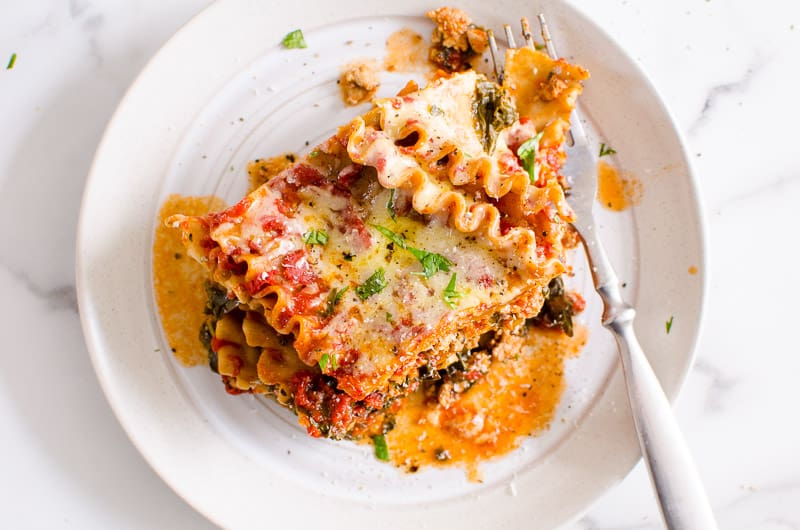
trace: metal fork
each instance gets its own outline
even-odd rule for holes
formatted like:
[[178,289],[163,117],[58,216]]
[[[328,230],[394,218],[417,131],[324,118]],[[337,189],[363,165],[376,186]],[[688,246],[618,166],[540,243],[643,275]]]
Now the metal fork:
[[[635,310],[622,299],[618,278],[597,235],[592,210],[597,189],[597,181],[595,149],[589,146],[577,105],[571,114],[571,135],[568,139],[568,165],[575,178],[568,201],[575,212],[577,220],[573,224],[581,238],[591,269],[595,287],[604,304],[603,325],[613,333],[617,343],[631,410],[641,450],[657,495],[662,517],[667,528],[677,530],[714,530],[717,526],[704,489],[666,397],[635,335],[633,325]],[[538,18],[547,54],[554,59],[559,58],[544,16],[539,13]],[[502,80],[503,72],[499,62],[499,50],[494,36],[490,30],[489,37],[491,57],[498,80]],[[528,20],[521,18],[522,34],[527,46],[535,48]],[[509,48],[515,48],[514,36],[510,26],[505,23],[504,28]]]

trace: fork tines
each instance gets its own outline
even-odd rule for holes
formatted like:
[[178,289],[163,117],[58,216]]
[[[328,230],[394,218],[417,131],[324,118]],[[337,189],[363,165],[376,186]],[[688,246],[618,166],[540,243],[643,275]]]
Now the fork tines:
[[[503,83],[504,73],[503,65],[500,64],[500,52],[493,32],[489,29],[487,32],[490,48],[490,52],[494,73],[498,83]],[[544,41],[544,49],[549,57],[555,60],[559,57],[554,43],[551,36],[545,15],[540,13],[537,17],[540,27],[541,35]],[[537,45],[533,39],[529,22],[527,17],[522,17],[520,21],[523,37],[527,46],[533,49],[537,49]],[[516,48],[513,32],[509,24],[503,24],[507,44],[510,49]],[[583,137],[583,133],[577,108],[573,112],[572,128],[577,129],[579,136]],[[575,144],[575,135],[571,129],[567,133],[567,145],[571,147]]]
[[[487,31],[490,49],[490,54],[493,66],[494,73],[499,83],[502,82],[504,73],[502,64],[500,62],[500,52],[493,31]],[[545,18],[543,14],[539,14],[537,18],[539,22],[546,49],[549,56],[554,59],[558,57],[553,44]],[[533,38],[529,22],[527,17],[522,17],[520,21],[522,31],[522,35],[526,46],[536,50],[536,45]],[[503,27],[508,47],[512,49],[517,47],[512,29],[509,24],[504,24]]]

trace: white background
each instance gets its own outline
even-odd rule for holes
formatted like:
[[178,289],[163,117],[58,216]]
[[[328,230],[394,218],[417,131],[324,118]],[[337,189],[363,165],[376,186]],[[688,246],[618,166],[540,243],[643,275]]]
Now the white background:
[[[212,527],[160,481],[126,438],[100,391],[81,336],[74,291],[74,240],[80,197],[93,153],[114,107],[149,57],[206,2],[201,0],[1,1],[0,9],[0,69],[14,51],[19,55],[14,70],[0,70],[0,385],[0,511],[6,528],[204,528]],[[800,3],[705,0],[650,1],[588,0],[573,2],[609,31],[649,73],[683,130],[696,163],[709,226],[710,290],[698,361],[675,408],[694,455],[723,529],[800,529],[800,385],[800,347],[794,335],[800,289],[797,243],[800,226],[800,164],[797,127],[800,117]],[[659,528],[658,513],[641,463],[621,485],[604,496],[571,529]]]

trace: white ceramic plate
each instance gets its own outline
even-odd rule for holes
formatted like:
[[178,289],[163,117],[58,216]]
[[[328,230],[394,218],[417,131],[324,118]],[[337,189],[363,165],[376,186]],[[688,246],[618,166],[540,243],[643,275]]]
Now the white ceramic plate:
[[[484,483],[469,483],[461,470],[428,470],[409,476],[375,460],[368,447],[307,438],[290,413],[261,398],[228,396],[207,368],[184,369],[172,359],[158,323],[151,285],[151,245],[158,206],[169,193],[218,194],[232,203],[245,192],[244,164],[250,160],[287,151],[303,152],[364,109],[343,107],[335,81],[341,66],[352,59],[383,58],[386,36],[407,25],[428,36],[432,28],[421,14],[440,3],[414,0],[386,7],[349,0],[330,2],[304,0],[280,7],[255,0],[224,0],[209,7],[174,36],[145,68],[120,105],[100,144],[85,193],[78,236],[78,291],[84,330],[99,380],[119,420],[149,463],[182,497],[216,523],[232,529],[286,525],[393,529],[422,523],[433,528],[549,528],[579,514],[597,496],[624,477],[639,456],[612,340],[599,324],[600,307],[578,254],[576,284],[590,300],[583,322],[590,327],[590,341],[580,358],[567,363],[567,389],[551,430],[526,440],[516,452],[483,466]],[[689,163],[671,118],[643,73],[600,29],[571,7],[560,2],[533,4],[515,0],[485,3],[474,0],[460,4],[481,24],[498,29],[502,22],[547,12],[561,51],[593,72],[582,99],[593,138],[612,144],[619,152],[618,162],[642,181],[645,196],[638,208],[621,214],[599,210],[602,234],[625,286],[626,298],[638,308],[637,333],[669,397],[675,397],[691,363],[701,315],[705,271],[701,217]],[[300,26],[309,45],[305,50],[282,50],[277,44],[285,33]],[[405,75],[384,73],[380,95],[390,95],[406,82]],[[664,322],[673,314],[674,326],[667,336]],[[697,266],[700,274],[688,275],[689,266]]]

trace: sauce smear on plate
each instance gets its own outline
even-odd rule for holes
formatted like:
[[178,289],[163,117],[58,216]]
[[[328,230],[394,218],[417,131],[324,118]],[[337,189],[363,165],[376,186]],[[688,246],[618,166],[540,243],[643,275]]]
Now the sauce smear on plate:
[[217,197],[188,197],[171,194],[160,209],[153,250],[153,282],[160,318],[169,345],[176,358],[183,364],[189,366],[206,364],[208,360],[206,351],[199,339],[199,331],[206,318],[203,311],[206,304],[206,294],[204,283],[208,275],[204,266],[186,255],[184,246],[181,242],[180,232],[164,225],[165,219],[174,214],[179,213],[198,215],[224,208],[226,203]]
[[469,480],[480,481],[478,466],[480,462],[509,452],[517,447],[524,436],[535,434],[548,426],[554,418],[556,408],[565,387],[564,368],[565,359],[578,353],[587,340],[587,328],[576,327],[574,336],[570,337],[558,330],[538,329],[494,352],[496,359],[491,366],[488,373],[446,408],[420,390],[409,396],[397,415],[395,428],[386,435],[390,458],[394,464],[413,472],[421,467],[461,465],[466,468]]
[[386,41],[386,56],[384,60],[384,67],[387,72],[412,72],[425,70],[430,68],[428,61],[428,47],[424,38],[419,34],[408,28],[403,28],[391,34]]
[[637,205],[640,201],[643,193],[642,185],[640,181],[631,175],[624,173],[620,173],[619,170],[606,162],[601,160],[597,165],[598,181],[597,200],[606,208],[613,211],[623,211],[629,207]]

